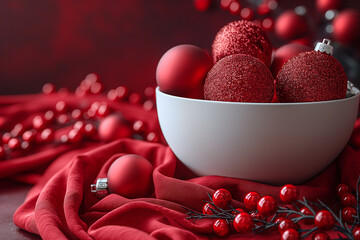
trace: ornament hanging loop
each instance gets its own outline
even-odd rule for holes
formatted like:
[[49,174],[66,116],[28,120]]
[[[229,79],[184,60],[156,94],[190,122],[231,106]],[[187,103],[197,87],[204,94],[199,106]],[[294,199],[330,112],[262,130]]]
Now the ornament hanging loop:
[[331,41],[328,39],[324,38],[322,42],[317,42],[314,50],[316,50],[314,51],[324,52],[330,55],[333,55],[333,49],[334,49],[332,45],[330,45]]
[[108,182],[107,178],[98,178],[96,182],[96,184],[91,184],[91,188],[90,186],[91,192],[96,193],[96,195],[98,198],[102,198],[109,194],[108,187]]

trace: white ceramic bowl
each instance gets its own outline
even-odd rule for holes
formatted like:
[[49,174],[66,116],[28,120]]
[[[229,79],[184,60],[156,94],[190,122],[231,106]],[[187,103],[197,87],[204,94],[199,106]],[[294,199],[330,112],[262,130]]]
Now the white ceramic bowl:
[[314,176],[329,165],[343,149],[350,137],[358,113],[359,93],[345,99],[321,102],[299,103],[244,103],[222,102],[184,98],[163,93],[157,88],[156,93],[158,117],[162,131],[167,142],[174,153],[185,165],[200,175],[216,175],[240,178],[276,185],[288,183],[299,184]]

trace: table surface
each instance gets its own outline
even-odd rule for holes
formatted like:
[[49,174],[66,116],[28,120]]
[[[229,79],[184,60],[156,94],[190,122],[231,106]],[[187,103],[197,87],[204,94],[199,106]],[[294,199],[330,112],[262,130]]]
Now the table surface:
[[1,180],[0,183],[0,235],[0,239],[9,239],[13,240],[28,239],[42,239],[38,236],[30,233],[18,228],[13,221],[13,215],[16,210],[24,201],[27,194],[31,187],[31,185],[27,185],[13,182],[6,180]]

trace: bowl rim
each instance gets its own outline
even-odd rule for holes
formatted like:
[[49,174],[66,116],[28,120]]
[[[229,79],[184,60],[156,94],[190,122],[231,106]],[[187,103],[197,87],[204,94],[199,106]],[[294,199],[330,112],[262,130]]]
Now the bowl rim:
[[305,102],[283,103],[275,103],[271,102],[267,103],[253,102],[239,102],[219,101],[211,100],[199,99],[189,98],[172,95],[164,92],[160,90],[159,86],[157,86],[156,89],[156,93],[159,93],[164,95],[168,97],[169,98],[186,101],[193,102],[211,103],[213,104],[234,105],[248,105],[269,106],[281,106],[302,105],[307,105],[322,104],[326,104],[340,102],[349,101],[355,98],[359,98],[360,92],[359,88],[353,87],[355,89],[355,93],[351,96],[340,99],[324,101],[309,102]]

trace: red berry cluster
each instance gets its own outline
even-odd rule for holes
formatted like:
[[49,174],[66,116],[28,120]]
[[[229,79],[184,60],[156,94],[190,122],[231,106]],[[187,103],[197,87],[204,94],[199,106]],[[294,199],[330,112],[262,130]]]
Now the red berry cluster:
[[[298,190],[294,185],[288,184],[281,188],[279,195],[281,201],[280,205],[272,196],[262,196],[256,192],[250,192],[246,194],[243,201],[245,208],[235,208],[230,205],[232,198],[230,192],[225,189],[219,189],[214,192],[213,196],[209,196],[210,200],[204,204],[202,214],[188,209],[188,218],[196,220],[207,218],[215,219],[213,226],[214,233],[219,236],[227,236],[233,230],[239,233],[247,233],[251,232],[258,233],[265,231],[277,230],[283,240],[304,238],[312,235],[312,239],[320,240],[331,239],[325,231],[330,230],[338,231],[339,236],[344,236],[350,239],[360,239],[359,206],[359,195],[357,190],[356,196],[351,193],[350,187],[344,184],[340,184],[337,188],[337,193],[340,198],[341,205],[343,206],[340,216],[337,216],[332,209],[319,200],[318,202],[311,202],[305,199],[299,200]],[[301,226],[311,226],[312,224],[313,228],[306,227],[301,230]],[[357,184],[359,189],[360,177]]]
[[[38,147],[45,144],[81,144],[84,140],[91,141],[99,141],[98,127],[104,119],[111,114],[116,113],[112,108],[113,102],[125,101],[131,104],[143,105],[144,110],[149,111],[155,108],[155,89],[152,87],[146,87],[144,94],[136,93],[132,93],[124,86],[109,90],[104,101],[94,101],[92,102],[88,99],[79,101],[77,106],[66,101],[66,97],[71,92],[65,88],[56,89],[54,85],[50,83],[46,83],[42,88],[42,93],[46,95],[58,95],[60,100],[55,103],[53,107],[41,112],[37,113],[30,119],[14,124],[12,128],[0,133],[0,159],[9,159],[18,157],[35,150]],[[99,95],[99,100],[104,89],[103,85],[100,81],[98,75],[93,73],[87,75],[76,89],[74,95],[80,98],[91,95]],[[145,123],[140,120],[134,120],[130,121],[124,121],[125,126],[134,138],[138,138],[153,142],[157,142],[160,140],[158,132],[149,131]]]

